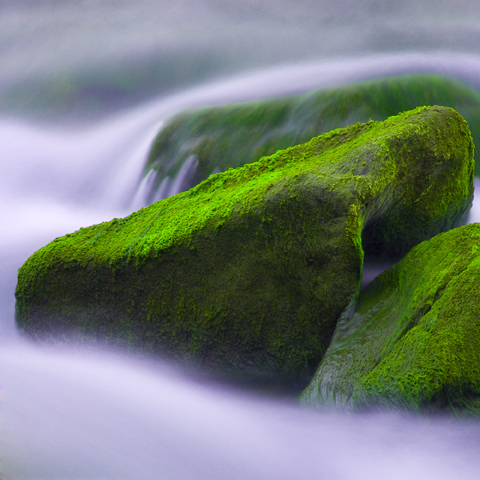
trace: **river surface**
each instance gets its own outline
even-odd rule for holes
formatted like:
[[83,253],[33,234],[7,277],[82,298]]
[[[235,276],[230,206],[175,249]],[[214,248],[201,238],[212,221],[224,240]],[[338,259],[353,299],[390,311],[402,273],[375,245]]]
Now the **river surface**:
[[[476,1],[276,0],[188,0],[168,1],[46,0],[3,0],[0,6],[0,209],[2,224],[0,240],[0,476],[1,480],[138,479],[292,479],[362,480],[418,478],[425,479],[477,479],[480,468],[480,424],[449,418],[422,418],[382,413],[356,414],[328,411],[309,411],[297,405],[294,398],[271,396],[220,385],[170,366],[119,352],[74,348],[53,349],[27,343],[17,332],[14,319],[14,291],[18,267],[36,250],[58,236],[92,224],[129,214],[145,204],[142,180],[144,163],[152,138],[166,119],[188,107],[270,97],[404,72],[436,72],[455,77],[480,88],[480,5]],[[474,205],[469,221],[480,221],[480,206]]]

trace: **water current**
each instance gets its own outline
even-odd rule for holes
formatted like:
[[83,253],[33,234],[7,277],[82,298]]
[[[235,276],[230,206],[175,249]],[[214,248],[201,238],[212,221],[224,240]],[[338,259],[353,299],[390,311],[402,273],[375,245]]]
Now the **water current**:
[[[146,204],[149,179],[143,179],[143,168],[150,142],[165,120],[188,107],[270,97],[404,72],[438,72],[480,87],[480,57],[475,50],[479,37],[480,7],[474,2],[383,1],[288,1],[184,0],[176,2],[84,0],[79,2],[4,0],[0,6],[0,213],[2,221],[0,248],[0,477],[5,480],[134,479],[369,479],[477,479],[480,468],[480,425],[451,418],[423,418],[384,413],[358,414],[307,410],[297,405],[294,398],[277,398],[211,382],[168,365],[119,352],[74,348],[49,348],[29,343],[18,334],[14,319],[14,292],[17,269],[33,252],[56,237],[88,225],[126,215]],[[161,196],[176,193],[193,164],[191,160],[176,178],[168,180]],[[468,221],[480,221],[480,206],[475,205]]]

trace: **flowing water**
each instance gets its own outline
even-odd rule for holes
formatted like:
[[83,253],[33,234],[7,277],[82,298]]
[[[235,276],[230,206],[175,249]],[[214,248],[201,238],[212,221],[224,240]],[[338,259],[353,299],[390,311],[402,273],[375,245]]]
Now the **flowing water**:
[[[29,344],[18,335],[14,320],[14,292],[17,270],[29,255],[55,237],[98,222],[125,215],[146,204],[149,178],[142,179],[144,162],[152,139],[166,118],[188,107],[269,97],[390,74],[409,72],[438,72],[458,78],[474,86],[480,86],[479,25],[480,7],[477,2],[341,0],[335,1],[242,0],[118,1],[3,0],[0,6],[0,213],[2,220],[0,246],[0,478],[5,479],[342,479],[477,479],[479,468],[480,425],[450,418],[426,419],[381,413],[358,415],[301,409],[292,398],[274,398],[223,386],[163,364],[116,352],[68,348],[55,349]],[[174,179],[167,180],[158,196],[170,195],[181,189],[196,163],[190,158]],[[469,221],[480,221],[479,207],[475,207]]]

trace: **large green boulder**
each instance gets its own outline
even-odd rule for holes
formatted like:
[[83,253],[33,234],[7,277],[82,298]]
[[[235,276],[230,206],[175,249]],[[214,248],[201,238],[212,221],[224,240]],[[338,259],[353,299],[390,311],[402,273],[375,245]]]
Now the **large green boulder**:
[[418,411],[453,410],[459,413],[480,413],[480,224],[471,224],[439,235],[418,245],[402,260],[375,279],[359,297],[356,305],[343,314],[336,329],[332,342],[311,383],[303,394],[303,400],[312,405],[336,405],[350,408],[371,407],[386,407],[392,409],[410,409]]
[[259,372],[286,376],[313,373],[329,343],[338,317],[357,292],[362,273],[363,245],[380,254],[400,255],[419,242],[457,224],[472,204],[473,146],[467,124],[454,110],[440,106],[409,111],[382,123],[372,122],[334,131],[245,166],[215,175],[191,190],[156,203],[125,218],[86,228],[53,241],[30,257],[19,271],[16,310],[19,327],[30,336],[44,339],[83,336],[109,343],[123,343],[195,364],[253,374]]
[[190,187],[205,179],[214,171],[221,171],[253,162],[280,149],[303,143],[318,135],[359,122],[374,120],[381,121],[393,115],[425,105],[442,105],[452,107],[466,119],[470,127],[475,144],[480,144],[480,93],[459,81],[434,75],[406,75],[378,79],[327,89],[317,90],[293,96],[259,101],[200,108],[184,112],[169,120],[158,134],[152,146],[145,169],[145,174],[155,172],[156,177],[150,192],[151,197],[167,195],[164,188],[167,177],[172,180],[181,176],[180,171],[195,156],[199,168],[189,171],[191,177],[185,183]]

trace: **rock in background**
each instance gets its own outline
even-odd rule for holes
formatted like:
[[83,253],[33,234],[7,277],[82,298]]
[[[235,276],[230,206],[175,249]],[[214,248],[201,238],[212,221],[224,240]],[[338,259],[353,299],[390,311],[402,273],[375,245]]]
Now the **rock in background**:
[[331,89],[317,90],[294,96],[251,102],[197,109],[182,113],[169,121],[158,134],[152,146],[145,169],[145,175],[149,175],[149,198],[150,202],[190,188],[214,173],[257,161],[261,156],[273,154],[278,150],[309,141],[312,137],[359,122],[373,120],[382,121],[390,116],[425,105],[442,105],[452,107],[466,119],[471,129],[474,142],[480,145],[480,93],[458,81],[434,75],[406,75],[368,81]]

